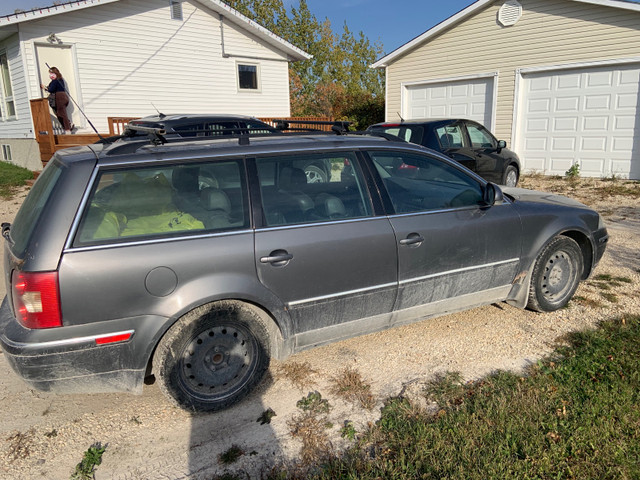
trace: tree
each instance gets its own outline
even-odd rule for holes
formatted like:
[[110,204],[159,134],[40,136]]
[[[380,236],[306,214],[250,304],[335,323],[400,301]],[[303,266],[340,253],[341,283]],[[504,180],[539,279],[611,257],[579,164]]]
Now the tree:
[[230,6],[309,54],[313,55],[312,59],[290,63],[290,91],[292,115],[303,115],[333,116],[337,119],[352,119],[359,129],[384,118],[384,72],[368,68],[383,53],[381,44],[372,44],[362,31],[354,36],[345,21],[341,35],[336,35],[328,18],[320,22],[310,10],[306,0],[301,0],[287,12],[282,0],[226,0]]

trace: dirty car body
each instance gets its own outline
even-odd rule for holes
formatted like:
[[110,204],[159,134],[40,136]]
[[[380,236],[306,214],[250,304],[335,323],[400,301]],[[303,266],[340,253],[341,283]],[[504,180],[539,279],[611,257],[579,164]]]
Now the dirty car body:
[[[184,141],[151,146],[140,140],[137,150],[99,144],[57,152],[39,177],[12,225],[3,227],[5,280],[8,293],[0,309],[0,343],[12,368],[33,388],[58,392],[142,391],[144,378],[153,372],[165,394],[182,408],[199,411],[219,410],[239,400],[259,382],[272,357],[281,359],[300,350],[434,316],[501,301],[542,311],[554,310],[567,304],[580,280],[588,278],[604,251],[608,236],[599,214],[577,202],[550,194],[498,187],[439,153],[418,146],[370,136],[280,135],[251,138],[250,142],[227,139]],[[309,183],[302,168],[310,163],[329,162],[335,171],[328,182]],[[412,166],[411,174],[388,167],[399,162]],[[348,176],[339,173],[346,163],[352,169]]]

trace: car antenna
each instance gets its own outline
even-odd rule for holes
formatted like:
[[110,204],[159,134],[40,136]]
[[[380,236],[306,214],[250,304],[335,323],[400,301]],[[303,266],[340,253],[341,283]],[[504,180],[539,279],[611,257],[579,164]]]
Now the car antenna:
[[[106,142],[105,138],[101,135],[82,109],[75,100],[70,94],[66,85],[66,82],[63,80],[62,84],[66,94],[71,99],[74,104],[82,114],[96,134],[97,134],[101,141]],[[46,67],[50,70],[51,68],[48,63],[45,62]]]
[[401,123],[404,123],[404,119],[403,118],[400,114],[399,112],[396,112],[401,121]]
[[166,115],[164,113],[160,112],[158,108],[151,102],[150,102],[153,107],[157,112],[160,120],[166,117]]

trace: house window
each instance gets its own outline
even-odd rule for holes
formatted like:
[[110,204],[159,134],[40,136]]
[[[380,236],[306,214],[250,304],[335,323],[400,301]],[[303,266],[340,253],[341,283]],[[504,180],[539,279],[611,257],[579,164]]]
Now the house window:
[[170,0],[171,19],[176,20],[182,21],[183,20],[183,16],[182,1],[174,0]]
[[240,90],[259,90],[258,71],[258,65],[244,64],[238,64],[238,85]]
[[16,115],[10,74],[7,55],[6,52],[0,52],[0,83],[2,83],[2,87],[1,91],[2,95],[2,99],[1,118],[10,118]]
[[12,160],[11,146],[7,144],[3,144],[2,146],[2,150],[3,160],[11,162]]

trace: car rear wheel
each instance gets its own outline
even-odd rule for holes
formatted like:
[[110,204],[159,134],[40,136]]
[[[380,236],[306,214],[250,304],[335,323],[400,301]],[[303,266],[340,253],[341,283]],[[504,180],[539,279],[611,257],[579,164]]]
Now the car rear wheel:
[[162,390],[178,407],[197,412],[214,411],[226,408],[244,397],[260,380],[269,366],[270,356],[270,343],[266,327],[255,311],[239,302],[225,301],[202,306],[190,312],[177,321],[162,338],[154,355],[153,368]]
[[320,167],[316,165],[309,165],[304,168],[305,174],[307,178],[307,183],[325,183],[328,181],[328,177],[327,172]]
[[509,187],[514,187],[517,185],[519,177],[517,168],[513,165],[509,165],[505,170],[503,176],[503,185]]
[[583,257],[579,246],[573,239],[563,236],[557,236],[542,251],[536,261],[532,276],[527,307],[535,311],[546,312],[554,311],[565,307],[576,291],[583,271]]

